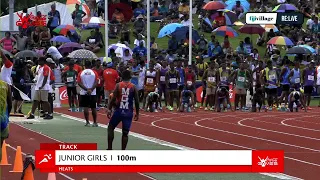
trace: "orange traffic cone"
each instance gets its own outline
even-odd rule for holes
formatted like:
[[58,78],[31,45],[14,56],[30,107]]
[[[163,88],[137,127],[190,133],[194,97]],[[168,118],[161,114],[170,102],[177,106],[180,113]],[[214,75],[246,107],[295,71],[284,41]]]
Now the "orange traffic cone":
[[0,164],[0,166],[5,166],[12,165],[8,163],[7,150],[7,145],[4,140],[2,147],[2,158]]
[[19,172],[19,173],[23,172],[23,166],[22,155],[21,146],[17,146],[16,154],[14,164],[13,170],[9,172],[15,172],[13,173]]
[[54,173],[49,173],[48,176],[47,180],[56,180],[56,174]]
[[34,178],[32,164],[29,164],[29,165],[25,171],[24,177],[23,180],[34,180]]

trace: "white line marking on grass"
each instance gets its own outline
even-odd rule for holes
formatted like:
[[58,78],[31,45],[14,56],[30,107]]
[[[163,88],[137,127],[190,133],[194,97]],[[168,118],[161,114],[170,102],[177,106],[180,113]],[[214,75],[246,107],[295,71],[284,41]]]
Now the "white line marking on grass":
[[[59,141],[48,136],[44,135],[32,130],[20,125],[16,123],[13,123],[20,127],[35,133],[39,134],[48,138],[54,140],[58,142],[62,142],[60,141]],[[69,180],[76,180],[67,175],[63,173],[57,173]],[[14,147],[8,144],[7,145],[7,146],[15,151],[16,151],[18,150]],[[23,152],[22,153],[25,157],[27,154]],[[36,157],[32,155],[33,160],[34,158]]]
[[[286,120],[281,121],[281,124],[285,126],[292,127],[294,128],[307,130],[312,131],[320,132],[320,130],[307,128],[297,126],[291,125],[285,123],[286,121],[290,121],[288,120],[290,119],[284,119]],[[295,119],[291,119],[290,120],[294,120]]]
[[[297,137],[302,138],[309,139],[313,140],[320,141],[320,139],[311,137],[305,136],[294,134],[284,132],[273,130],[261,128],[252,126],[246,125],[241,122],[246,121],[255,121],[264,123],[268,124],[272,124],[276,125],[281,126],[282,122],[281,120],[281,124],[268,122],[264,121],[257,120],[249,118],[245,118],[247,119],[243,119],[239,121],[238,122],[237,124],[243,127],[244,127],[266,131],[275,133],[288,135]],[[303,129],[307,129],[305,128],[300,128]]]
[[[181,150],[199,150],[193,148],[180,145],[165,141],[155,138],[132,132],[130,132],[130,135],[137,138],[147,141],[155,143],[161,145],[170,147]],[[259,173],[266,176],[273,177],[278,179],[287,180],[301,180],[303,179],[280,173]],[[85,120],[75,117],[71,116],[61,113],[56,113],[58,114],[62,115],[61,116],[69,119],[72,120],[85,123]],[[102,124],[98,123],[99,125],[99,127],[106,128],[107,128],[107,125]],[[117,128],[114,130],[121,133],[122,131],[121,129]],[[200,136],[199,136],[199,138],[205,138]],[[225,142],[220,142],[223,143],[227,143]],[[249,148],[244,148],[247,149]]]

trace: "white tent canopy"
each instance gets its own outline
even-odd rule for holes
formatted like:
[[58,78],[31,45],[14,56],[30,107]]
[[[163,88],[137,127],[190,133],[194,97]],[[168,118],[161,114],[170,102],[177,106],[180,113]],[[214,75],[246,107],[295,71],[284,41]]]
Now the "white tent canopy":
[[[28,12],[30,15],[31,11],[33,15],[36,15],[36,12],[39,11],[44,15],[47,15],[48,13],[51,9],[51,5],[54,3],[56,4],[56,9],[60,12],[61,20],[61,24],[63,25],[72,24],[73,21],[71,17],[71,13],[68,10],[66,5],[58,2],[51,2],[52,3],[48,3],[40,5],[34,7],[28,8]],[[9,28],[9,15],[5,15],[5,16],[0,17],[1,26],[0,27],[0,31],[10,31]],[[14,14],[14,31],[18,31],[18,26],[16,26],[16,22],[20,19],[19,18],[16,11]],[[22,13],[22,11],[17,12],[19,13]]]

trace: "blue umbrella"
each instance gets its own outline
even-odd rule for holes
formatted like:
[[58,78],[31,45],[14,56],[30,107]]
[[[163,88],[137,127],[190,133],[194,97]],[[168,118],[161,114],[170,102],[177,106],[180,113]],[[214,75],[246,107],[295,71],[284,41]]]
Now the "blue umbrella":
[[227,5],[227,6],[228,7],[224,8],[232,11],[232,8],[236,5],[236,1],[240,1],[240,3],[244,10],[244,13],[248,12],[250,9],[250,3],[248,1],[244,0],[229,0],[225,2]]
[[[177,29],[176,30],[176,31],[172,33],[172,36],[175,36],[177,41],[180,42],[182,42],[180,41],[186,39],[186,36],[189,32],[189,28],[188,26],[184,26],[182,27],[181,27]],[[200,37],[197,31],[195,30],[193,30],[192,33],[192,39],[195,43],[196,42],[200,39]]]
[[294,47],[302,47],[311,51],[312,54],[316,54],[316,50],[312,47],[308,45],[299,45]]
[[70,39],[64,36],[56,36],[52,38],[51,41],[55,42],[66,43],[71,42]]
[[171,34],[178,28],[181,27],[183,27],[183,25],[178,23],[172,23],[170,24],[169,24],[163,27],[160,31],[158,35],[158,38],[161,38]]

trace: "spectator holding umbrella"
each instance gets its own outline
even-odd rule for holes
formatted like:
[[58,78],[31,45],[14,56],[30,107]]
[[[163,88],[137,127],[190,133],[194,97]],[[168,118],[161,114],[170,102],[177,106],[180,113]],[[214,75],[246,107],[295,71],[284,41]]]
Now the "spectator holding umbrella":
[[240,1],[236,1],[236,5],[233,6],[232,11],[234,11],[238,17],[240,20],[244,12],[244,8],[242,6]]

